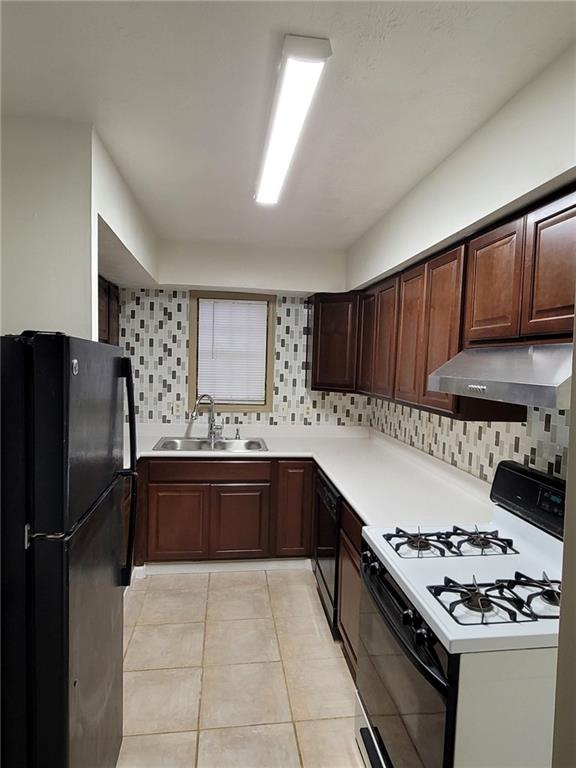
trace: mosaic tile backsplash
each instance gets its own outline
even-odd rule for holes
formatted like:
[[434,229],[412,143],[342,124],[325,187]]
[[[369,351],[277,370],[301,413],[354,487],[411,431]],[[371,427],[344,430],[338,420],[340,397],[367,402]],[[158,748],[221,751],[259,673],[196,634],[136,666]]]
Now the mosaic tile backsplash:
[[[491,481],[498,462],[503,459],[513,459],[561,477],[566,475],[569,426],[569,412],[531,408],[526,423],[463,422],[383,400],[358,395],[332,394],[307,391],[305,384],[305,364],[307,336],[307,311],[303,297],[279,296],[277,301],[276,350],[273,409],[267,413],[219,413],[225,424],[316,425],[370,426],[487,481]],[[142,289],[122,289],[121,294],[121,342],[133,360],[136,389],[137,417],[140,422],[184,423],[187,419],[188,321],[189,303],[187,291],[154,291]]]
[[[123,289],[121,293],[121,308],[120,327],[121,343],[132,358],[136,389],[137,415],[140,422],[153,421],[169,423],[190,418],[187,410],[188,328],[189,299],[187,291],[159,291]],[[303,297],[279,296],[277,302],[276,347],[273,408],[271,412],[244,413],[240,412],[218,412],[218,418],[223,417],[225,424],[242,424],[263,423],[268,425],[289,424],[307,425],[320,424],[368,426],[369,413],[366,396],[310,392],[305,385],[305,363],[307,336],[307,311]],[[180,403],[182,407],[175,409],[183,415],[174,417],[174,403]]]

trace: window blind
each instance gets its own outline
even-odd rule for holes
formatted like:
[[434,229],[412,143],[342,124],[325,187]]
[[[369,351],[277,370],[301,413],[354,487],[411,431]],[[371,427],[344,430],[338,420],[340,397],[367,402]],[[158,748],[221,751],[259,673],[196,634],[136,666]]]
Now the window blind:
[[197,392],[211,394],[218,403],[233,403],[264,404],[266,395],[267,333],[268,302],[252,300],[212,299],[199,298],[198,306]]

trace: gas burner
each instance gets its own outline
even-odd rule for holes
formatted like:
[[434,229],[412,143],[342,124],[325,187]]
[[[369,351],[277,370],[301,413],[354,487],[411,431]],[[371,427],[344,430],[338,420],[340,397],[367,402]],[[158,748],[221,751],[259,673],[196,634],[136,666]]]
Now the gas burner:
[[478,583],[474,576],[472,584],[463,584],[445,576],[443,585],[435,585],[427,588],[443,606],[456,622],[463,625],[509,623],[521,621],[533,621],[538,618],[523,599],[505,582]]
[[477,526],[472,530],[468,530],[454,525],[452,530],[444,531],[422,532],[419,527],[417,532],[396,528],[394,533],[384,534],[384,538],[401,558],[416,558],[454,556],[471,556],[480,555],[485,556],[519,554],[514,548],[512,539],[500,537],[498,530],[489,531],[479,530]]
[[534,579],[516,571],[514,579],[508,580],[503,583],[507,589],[511,589],[522,596],[528,607],[536,618],[558,618],[561,601],[561,581],[550,579],[544,571],[541,579]]
[[[407,558],[438,557],[445,556],[447,552],[451,554],[454,553],[454,545],[448,538],[446,532],[436,532],[422,533],[419,527],[417,532],[409,532],[397,527],[394,534],[384,534],[384,538],[394,549],[400,557]],[[394,539],[399,539],[395,543]]]
[[476,525],[473,531],[467,530],[458,526],[453,526],[451,537],[457,537],[458,539],[455,543],[456,548],[460,554],[466,555],[477,554],[485,555],[506,554],[518,554],[517,550],[513,548],[513,539],[500,537],[498,530],[488,531],[480,531]]

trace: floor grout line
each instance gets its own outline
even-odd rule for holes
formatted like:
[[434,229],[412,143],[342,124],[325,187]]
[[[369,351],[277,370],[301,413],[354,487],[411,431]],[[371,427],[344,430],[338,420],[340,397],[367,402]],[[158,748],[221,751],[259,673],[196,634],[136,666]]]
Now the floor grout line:
[[[171,670],[200,670],[200,682],[198,698],[198,705],[195,730],[159,731],[128,734],[124,738],[182,733],[194,733],[195,745],[195,753],[194,768],[200,768],[200,734],[205,731],[222,731],[240,728],[246,729],[290,724],[294,736],[300,768],[304,768],[304,759],[298,735],[297,723],[318,722],[332,720],[353,721],[353,716],[349,715],[295,719],[287,678],[286,663],[294,661],[290,656],[286,657],[282,652],[277,621],[295,618],[312,620],[317,613],[308,611],[297,616],[279,615],[274,611],[272,596],[277,587],[307,586],[313,589],[313,585],[296,580],[293,584],[271,585],[268,570],[264,568],[265,582],[261,585],[266,591],[266,595],[271,611],[270,616],[241,617],[229,619],[225,618],[209,619],[208,614],[210,595],[215,593],[212,589],[212,573],[223,572],[218,570],[208,573],[208,580],[205,592],[206,598],[204,602],[203,619],[191,621],[167,621],[144,624],[137,622],[131,626],[130,636],[126,649],[126,654],[133,639],[136,628],[203,624],[203,631],[201,660],[199,664],[181,666],[126,670],[126,672],[165,672]],[[290,719],[272,722],[216,726],[201,728],[202,701],[204,692],[204,673],[208,669],[251,665],[281,664],[282,675],[287,697]],[[206,664],[207,625],[215,623],[261,622],[265,621],[272,625],[279,658],[274,660],[236,662],[221,664]],[[152,592],[157,594],[184,593],[198,594],[198,589],[165,589],[149,590],[149,584],[145,590],[136,590],[146,595]],[[283,569],[271,569],[271,573],[281,573]],[[262,572],[253,569],[245,572]],[[218,587],[218,589],[235,589],[224,587]],[[308,569],[297,569],[304,572]]]
[[272,611],[272,618],[279,652],[282,671],[291,719],[291,725],[295,740],[299,763],[302,768],[303,768],[303,759],[298,739],[294,722],[294,716],[285,668],[283,655],[281,649],[277,626],[272,603],[272,594],[270,590],[270,584],[268,576],[266,572],[266,580],[268,595]]

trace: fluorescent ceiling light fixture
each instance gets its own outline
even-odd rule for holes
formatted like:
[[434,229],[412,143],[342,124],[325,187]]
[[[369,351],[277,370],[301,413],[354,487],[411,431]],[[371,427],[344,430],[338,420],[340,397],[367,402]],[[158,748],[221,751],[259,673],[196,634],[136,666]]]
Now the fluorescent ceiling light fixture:
[[276,92],[255,199],[259,204],[272,205],[277,203],[297,145],[307,115],[327,60],[332,53],[329,39],[285,35],[284,43]]

